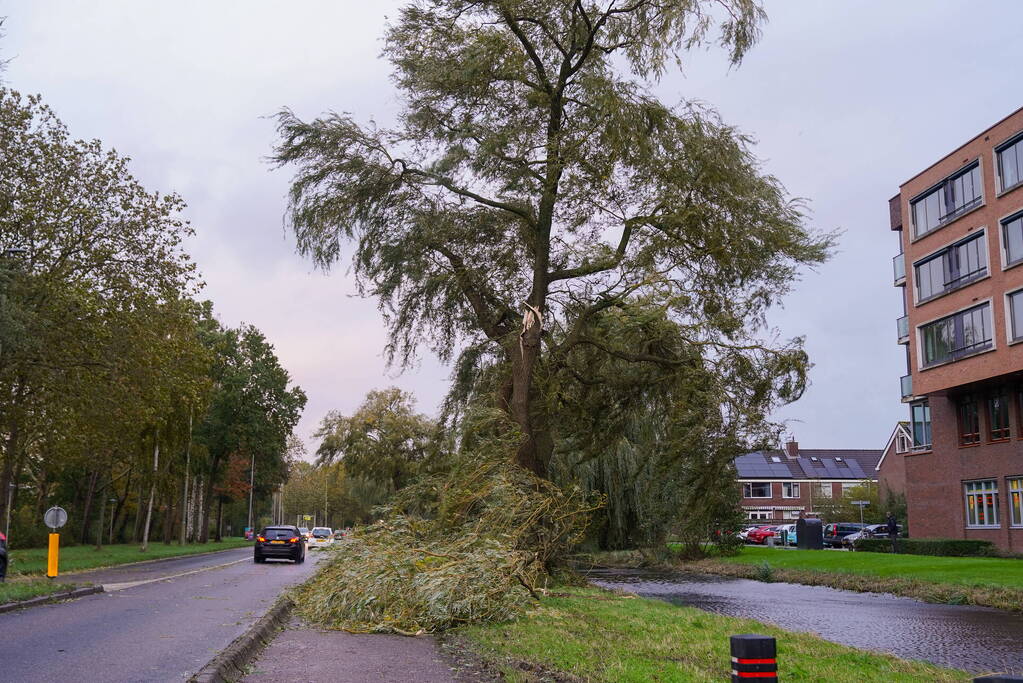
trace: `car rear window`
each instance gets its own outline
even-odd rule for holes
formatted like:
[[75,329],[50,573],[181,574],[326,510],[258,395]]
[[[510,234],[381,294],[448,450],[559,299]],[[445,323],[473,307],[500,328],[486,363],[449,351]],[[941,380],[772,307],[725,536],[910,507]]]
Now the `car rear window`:
[[312,535],[316,538],[327,538],[330,536],[330,532],[326,530],[313,530]]
[[269,540],[276,540],[287,539],[298,535],[294,529],[280,528],[269,528],[264,530],[261,535]]

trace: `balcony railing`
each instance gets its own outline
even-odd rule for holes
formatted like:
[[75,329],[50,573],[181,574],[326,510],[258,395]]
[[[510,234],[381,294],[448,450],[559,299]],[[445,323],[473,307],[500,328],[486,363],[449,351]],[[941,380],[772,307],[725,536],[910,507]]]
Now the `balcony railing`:
[[908,343],[909,339],[909,320],[908,316],[903,316],[897,319],[897,327],[898,343],[902,344],[904,343]]
[[901,396],[903,400],[913,397],[912,380],[912,374],[903,376],[900,378],[901,386]]
[[906,277],[905,258],[904,253],[900,253],[893,258],[894,284],[897,286],[904,284]]

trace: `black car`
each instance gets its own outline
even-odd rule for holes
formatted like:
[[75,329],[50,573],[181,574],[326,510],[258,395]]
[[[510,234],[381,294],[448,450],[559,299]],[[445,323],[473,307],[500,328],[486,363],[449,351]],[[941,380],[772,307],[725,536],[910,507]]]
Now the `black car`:
[[859,523],[831,523],[824,526],[823,534],[823,543],[825,547],[842,548],[842,539],[851,534],[858,532],[867,525]]
[[5,579],[8,561],[7,548],[7,540],[5,535],[0,531],[0,582],[3,582]]
[[257,536],[254,547],[254,563],[264,563],[268,558],[277,559],[289,559],[297,563],[304,562],[306,550],[306,541],[297,527],[285,525],[265,527]]

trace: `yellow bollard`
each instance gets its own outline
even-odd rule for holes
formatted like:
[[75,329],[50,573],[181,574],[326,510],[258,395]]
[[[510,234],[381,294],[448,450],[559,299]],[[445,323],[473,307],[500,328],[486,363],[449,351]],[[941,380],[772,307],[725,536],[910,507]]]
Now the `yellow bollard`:
[[59,537],[59,533],[51,533],[49,536],[47,577],[51,578],[55,578],[58,574]]

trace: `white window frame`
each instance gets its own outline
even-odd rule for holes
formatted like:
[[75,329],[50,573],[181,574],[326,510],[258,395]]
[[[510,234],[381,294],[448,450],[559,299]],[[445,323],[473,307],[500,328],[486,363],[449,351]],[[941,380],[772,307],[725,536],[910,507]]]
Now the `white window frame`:
[[782,482],[782,497],[786,499],[796,499],[800,498],[800,482]]
[[[907,203],[909,215],[908,220],[910,225],[911,244],[933,234],[956,221],[986,205],[986,189],[984,180],[985,170],[985,160],[983,156],[979,156],[961,166],[955,171],[942,178],[939,182],[932,185],[908,199]],[[978,168],[980,183],[980,202],[969,209],[940,223],[927,232],[919,233],[917,228],[914,204],[922,200],[934,191],[944,191],[945,184],[952,178],[963,174],[975,164]]]
[[1003,303],[1005,319],[1005,325],[1006,341],[1007,345],[1017,344],[1023,342],[1023,331],[1022,329],[1019,338],[1014,338],[1013,320],[1010,300],[1012,296],[1018,294],[1023,294],[1023,289],[1017,289],[1006,292],[1003,296]]
[[847,483],[843,482],[841,485],[842,495],[843,499],[847,496],[848,492],[857,487],[863,485],[859,482]]
[[999,163],[999,154],[1004,150],[1023,140],[1023,131],[1018,131],[999,143],[992,148],[992,167],[997,187],[996,198],[1023,185],[1023,177],[1013,185],[1006,187],[1002,178],[1001,167]]
[[1015,528],[1023,528],[1023,477],[1007,477],[1007,488],[1009,495],[1010,523],[1010,527]]
[[[963,482],[966,529],[996,529],[1001,527],[999,515],[998,484],[997,478]],[[978,504],[986,505],[984,497],[989,495],[993,496],[993,511],[989,514],[985,514],[986,523],[980,523],[979,515],[971,514],[970,501],[974,499],[974,511],[978,510]]]
[[[997,350],[998,346],[997,341],[995,318],[995,310],[993,299],[989,297],[974,301],[953,311],[944,313],[921,322],[915,326],[916,358],[919,372],[959,362]],[[921,332],[922,328],[932,323],[957,315],[973,308],[978,308],[984,305],[989,306],[991,313],[992,335],[990,348],[981,350],[959,358],[954,358],[930,365],[925,366],[923,337]]]
[[761,521],[765,520],[769,520],[773,519],[773,513],[769,511],[747,511],[747,515],[749,520]]
[[812,482],[811,487],[814,497],[821,499],[834,499],[834,490],[832,482]]
[[[990,260],[990,236],[987,226],[979,226],[976,232],[972,232],[966,235],[955,238],[932,250],[927,254],[917,259],[909,265],[913,278],[912,288],[914,307],[918,307],[948,295],[959,290],[991,277],[992,271]],[[985,243],[983,252],[986,274],[952,288],[922,299],[919,295],[917,268],[920,264],[934,259],[937,255],[948,251],[958,244],[984,237]],[[1001,260],[1002,270],[1004,270],[1004,254]],[[1002,233],[999,229],[999,240]]]
[[900,430],[896,437],[896,441],[895,450],[896,454],[903,454],[912,451],[912,438],[907,436]]

